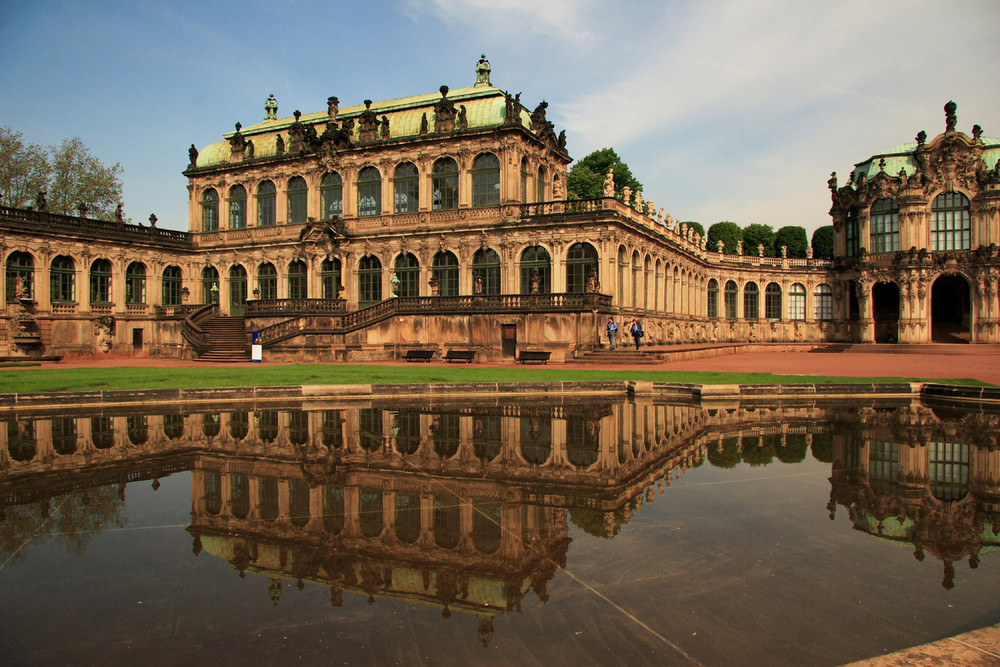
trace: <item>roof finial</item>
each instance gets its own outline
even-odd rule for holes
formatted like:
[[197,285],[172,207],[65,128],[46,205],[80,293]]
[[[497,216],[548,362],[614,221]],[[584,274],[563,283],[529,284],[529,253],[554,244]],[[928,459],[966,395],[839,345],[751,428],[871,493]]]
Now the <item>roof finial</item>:
[[956,112],[957,108],[957,104],[953,101],[950,101],[943,107],[946,115],[946,132],[951,132],[955,131],[957,120]]

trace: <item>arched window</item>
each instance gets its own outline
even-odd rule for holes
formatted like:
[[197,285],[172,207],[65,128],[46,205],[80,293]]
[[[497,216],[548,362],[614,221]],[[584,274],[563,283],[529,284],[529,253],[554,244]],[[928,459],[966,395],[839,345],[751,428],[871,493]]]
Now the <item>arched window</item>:
[[736,320],[738,316],[737,302],[738,296],[738,287],[735,281],[729,280],[726,284],[724,290],[724,300],[725,316],[727,320]]
[[343,212],[343,185],[341,176],[333,171],[324,175],[322,179],[320,188],[322,211],[323,219],[331,219],[341,217]]
[[209,266],[204,268],[201,273],[202,295],[202,304],[215,304],[219,303],[219,275],[217,270],[213,267]]
[[276,224],[276,189],[273,183],[269,180],[265,180],[258,185],[257,192],[257,223],[259,227],[272,226]]
[[127,266],[125,275],[126,305],[140,305],[145,304],[146,294],[146,269],[143,263],[137,262],[132,262]]
[[459,294],[458,278],[459,274],[458,261],[456,256],[451,251],[442,251],[435,254],[433,261],[433,277],[438,280],[439,290],[440,296],[455,296]]
[[501,290],[500,258],[497,252],[490,248],[480,249],[473,256],[472,264],[473,268],[474,294],[500,294]]
[[969,249],[971,245],[971,227],[970,202],[964,194],[955,192],[938,195],[932,204],[931,251],[938,251]]
[[208,188],[203,193],[201,205],[202,207],[202,231],[209,232],[218,230],[219,199],[218,194],[214,188]]
[[640,290],[641,258],[638,251],[633,251],[631,259],[631,304],[634,308],[639,306]]
[[718,306],[719,288],[718,281],[713,278],[708,282],[707,293],[707,316],[710,318],[718,318],[719,314]]
[[8,256],[6,267],[6,302],[13,302],[21,298],[33,299],[34,295],[33,266],[33,258],[29,253],[21,251],[15,251]]
[[247,300],[247,270],[241,265],[238,264],[231,267],[229,271],[230,305],[230,315],[235,316],[240,316],[245,315],[246,309],[245,305]]
[[176,266],[167,266],[164,270],[162,276],[162,301],[163,305],[174,306],[182,304],[182,273],[180,268]]
[[831,286],[827,284],[821,284],[816,287],[814,294],[815,310],[815,319],[818,321],[831,321],[833,318],[833,291]]
[[871,252],[876,253],[895,252],[899,250],[899,207],[892,199],[884,198],[876,201],[872,206],[870,212],[870,242]]
[[241,441],[249,434],[249,413],[245,411],[239,411],[235,412],[231,412],[229,416],[229,433],[232,438],[237,441]]
[[419,296],[419,263],[415,256],[411,253],[404,253],[397,256],[394,266],[394,275],[398,279],[398,283],[395,288],[396,293],[395,296],[402,297],[414,297]]
[[243,185],[234,185],[229,192],[229,229],[242,229],[246,227],[246,208],[247,192]]
[[289,223],[299,223],[306,222],[307,218],[307,199],[308,190],[306,182],[302,177],[296,176],[289,180],[286,191],[287,203],[287,219]]
[[67,303],[76,301],[75,286],[75,262],[70,256],[60,255],[53,259],[50,269],[50,300],[54,303]]
[[496,156],[489,153],[480,155],[474,160],[472,172],[473,184],[473,206],[486,206],[499,204],[500,198],[500,163]]
[[765,290],[765,319],[780,320],[782,316],[782,292],[779,285],[773,282],[768,284]]
[[799,283],[794,283],[789,290],[789,319],[795,321],[804,321],[806,317],[806,291],[804,286]]
[[360,258],[358,272],[358,296],[359,306],[364,307],[372,305],[382,300],[381,279],[381,263],[374,255]]
[[262,300],[272,300],[277,298],[277,275],[276,268],[269,261],[260,265],[257,272],[257,289],[259,293],[258,299]]
[[546,170],[544,166],[540,166],[538,170],[536,184],[537,195],[536,200],[538,202],[542,202],[546,200]]
[[394,196],[394,213],[416,212],[418,208],[419,177],[417,168],[413,163],[405,162],[396,167],[393,180]]
[[432,180],[433,210],[441,210],[454,209],[458,207],[458,164],[453,158],[442,158],[434,162],[432,170]]
[[744,287],[744,319],[753,321],[759,319],[759,289],[756,283],[750,282]]
[[857,256],[859,249],[859,239],[860,235],[858,217],[858,208],[850,208],[846,213],[845,230],[846,256],[850,257]]
[[549,254],[543,246],[531,246],[522,251],[520,264],[521,294],[540,293],[549,293],[551,289],[551,260]]
[[357,216],[376,216],[381,214],[381,175],[375,167],[366,167],[359,172],[357,184],[358,207]]
[[288,265],[288,297],[294,299],[304,299],[308,298],[307,289],[307,268],[304,262],[300,260],[295,260]]
[[109,260],[103,259],[98,259],[92,264],[90,272],[90,303],[93,305],[106,305],[111,303],[112,266]]
[[362,487],[359,491],[359,525],[361,534],[365,537],[377,537],[381,535],[384,529],[383,512],[383,496],[380,490]]
[[320,275],[321,283],[321,297],[324,299],[335,299],[339,298],[339,294],[342,287],[341,278],[341,261],[336,258],[327,258],[322,262]]
[[598,281],[598,266],[599,262],[597,250],[588,243],[576,243],[568,249],[566,264],[566,273],[567,293],[582,293],[587,291],[588,283],[592,277],[594,281]]
[[520,189],[521,203],[524,204],[528,203],[528,181],[529,175],[528,162],[526,158],[522,158],[521,162],[520,179]]

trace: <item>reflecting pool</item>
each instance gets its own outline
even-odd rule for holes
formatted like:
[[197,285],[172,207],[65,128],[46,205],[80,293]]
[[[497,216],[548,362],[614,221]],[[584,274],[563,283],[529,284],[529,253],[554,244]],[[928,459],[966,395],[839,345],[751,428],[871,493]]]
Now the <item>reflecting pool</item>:
[[547,399],[316,402],[270,406],[180,406],[149,413],[117,410],[0,416],[0,659],[6,664],[238,663],[467,664],[837,665],[1000,622],[1000,555],[1000,414],[905,401],[755,403],[726,409],[638,398],[623,400],[590,396]]

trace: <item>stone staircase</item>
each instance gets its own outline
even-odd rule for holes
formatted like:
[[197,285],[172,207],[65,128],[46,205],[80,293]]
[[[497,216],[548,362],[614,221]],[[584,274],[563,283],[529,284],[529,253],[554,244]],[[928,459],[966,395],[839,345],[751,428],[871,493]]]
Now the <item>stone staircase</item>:
[[219,316],[208,320],[202,327],[209,333],[210,349],[199,357],[198,361],[222,363],[241,362],[249,361],[248,342],[245,326],[245,318],[239,317],[225,317]]
[[566,364],[588,364],[611,365],[619,364],[630,365],[652,365],[662,363],[662,355],[655,352],[648,352],[641,349],[637,351],[632,347],[626,348],[620,347],[613,350],[606,349],[589,351],[576,358],[566,360]]

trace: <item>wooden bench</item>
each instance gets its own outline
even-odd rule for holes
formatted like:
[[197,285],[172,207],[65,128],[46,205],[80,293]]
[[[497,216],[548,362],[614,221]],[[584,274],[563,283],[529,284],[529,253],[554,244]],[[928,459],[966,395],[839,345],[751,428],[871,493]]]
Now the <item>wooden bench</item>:
[[547,364],[551,354],[549,351],[542,351],[522,350],[517,357],[517,361],[522,364],[529,363],[534,363]]
[[463,361],[470,364],[475,360],[476,352],[475,350],[448,350],[444,358],[448,362],[459,361]]
[[434,350],[411,349],[406,351],[403,356],[403,359],[408,362],[430,362],[435,354]]

